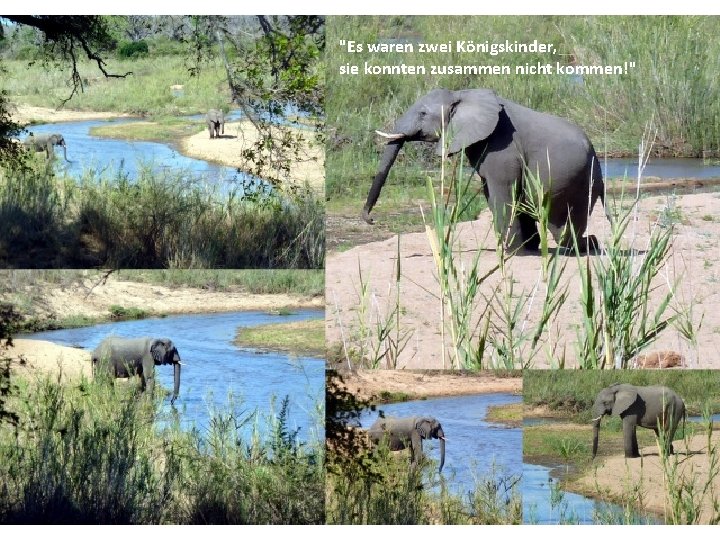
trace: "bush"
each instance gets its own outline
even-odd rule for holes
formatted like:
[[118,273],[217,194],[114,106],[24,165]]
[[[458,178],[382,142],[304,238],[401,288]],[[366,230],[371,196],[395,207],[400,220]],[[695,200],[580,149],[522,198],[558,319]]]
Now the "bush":
[[135,42],[123,42],[118,46],[117,53],[120,58],[139,58],[148,56],[149,48],[147,42],[140,40]]

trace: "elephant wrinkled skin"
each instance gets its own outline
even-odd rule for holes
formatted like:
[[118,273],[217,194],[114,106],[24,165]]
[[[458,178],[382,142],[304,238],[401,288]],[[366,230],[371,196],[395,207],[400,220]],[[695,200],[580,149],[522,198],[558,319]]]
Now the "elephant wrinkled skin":
[[411,453],[411,461],[414,465],[419,462],[422,456],[422,439],[439,439],[441,455],[439,471],[443,469],[445,458],[445,437],[441,424],[435,418],[425,417],[414,417],[412,418],[380,418],[374,422],[368,431],[368,435],[372,442],[377,444],[384,440],[386,441],[390,450],[402,450],[410,447]]
[[23,143],[24,146],[27,150],[35,152],[46,152],[46,156],[48,160],[52,159],[54,156],[54,146],[61,146],[63,149],[63,153],[65,161],[68,161],[66,151],[66,144],[62,134],[57,133],[55,134],[41,134],[29,136]]
[[206,116],[207,124],[210,136],[211,139],[216,138],[220,138],[220,134],[224,134],[224,126],[225,122],[224,117],[224,113],[222,110],[210,109]]
[[[601,169],[592,144],[581,128],[559,117],[534,110],[498,96],[490,89],[449,90],[436,89],[421,97],[395,123],[392,133],[376,132],[388,141],[367,198],[362,214],[365,221],[372,224],[370,213],[375,205],[392,166],[404,143],[412,141],[438,142],[438,155],[452,155],[464,150],[470,164],[483,180],[483,190],[493,215],[496,231],[507,248],[537,250],[539,246],[536,217],[529,212],[529,205],[537,203],[528,184],[528,173],[537,176],[550,202],[548,228],[561,247],[573,247],[573,237],[566,224],[571,224],[579,240],[586,231],[589,213],[599,197],[604,203],[604,185]],[[586,242],[579,241],[580,247],[597,242],[591,235]],[[447,141],[440,140],[444,128]],[[604,213],[611,219],[607,206]]]
[[659,438],[660,430],[663,431],[665,446],[664,450],[666,455],[673,453],[672,439],[679,424],[685,417],[686,412],[683,400],[670,388],[663,386],[638,386],[616,383],[600,391],[595,400],[593,407],[593,440],[592,457],[596,457],[601,419],[605,415],[619,415],[623,422],[624,450],[626,458],[640,457],[636,431],[637,426],[652,429]]
[[181,364],[179,354],[172,341],[168,339],[145,338],[126,338],[110,336],[104,339],[92,353],[93,374],[97,377],[99,373],[108,375],[112,378],[126,378],[136,375],[140,377],[142,390],[149,389],[151,396],[154,389],[154,374],[155,366],[170,364],[174,366],[174,390],[171,402],[175,401],[179,393]]

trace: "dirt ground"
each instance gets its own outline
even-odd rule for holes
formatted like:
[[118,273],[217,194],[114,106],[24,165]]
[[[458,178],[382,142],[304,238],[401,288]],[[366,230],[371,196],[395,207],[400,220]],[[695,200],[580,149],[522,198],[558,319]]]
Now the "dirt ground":
[[[666,501],[665,496],[666,488],[657,446],[641,447],[642,459],[626,459],[621,455],[608,458],[596,470],[590,472],[573,483],[571,490],[577,488],[585,494],[601,494],[610,498],[621,499],[626,492],[641,485],[642,501],[647,510],[662,514],[665,510]],[[682,458],[679,462],[678,470],[681,478],[695,486],[695,493],[700,493],[701,488],[709,479],[709,463],[707,435],[702,434],[691,437],[686,448],[684,441],[674,441],[673,445],[676,451]],[[707,523],[713,514],[712,499],[709,495],[702,500],[702,510],[699,523]],[[712,480],[713,491],[717,495],[720,491],[720,476],[715,476]],[[714,431],[712,435],[712,443],[715,447],[720,441],[720,432]]]
[[[180,148],[183,154],[193,157],[226,165],[244,170],[248,169],[246,160],[241,156],[244,150],[251,149],[253,144],[258,140],[258,132],[250,121],[246,120],[241,122],[226,123],[225,128],[225,134],[218,139],[210,139],[207,129],[201,132],[186,138],[180,142]],[[299,161],[291,166],[290,175],[286,180],[291,184],[295,183],[300,187],[307,180],[312,187],[320,193],[324,193],[325,176],[324,171],[324,148],[317,143],[312,132],[308,131],[297,130],[306,140],[304,148],[300,152]],[[261,177],[267,176],[278,177],[285,179],[283,172],[268,164],[263,170]]]
[[36,316],[61,319],[73,316],[85,316],[99,318],[107,316],[111,305],[120,305],[125,308],[141,308],[153,315],[195,313],[206,313],[251,310],[263,310],[272,311],[284,308],[297,308],[301,307],[322,308],[324,300],[320,297],[306,297],[297,295],[277,294],[251,294],[243,292],[213,291],[199,288],[185,287],[170,287],[122,280],[111,274],[105,284],[98,284],[98,276],[94,273],[80,281],[74,281],[69,284],[41,284],[42,290],[38,290],[36,285],[20,285],[17,293],[25,293],[33,299],[33,310]]
[[499,377],[490,372],[465,373],[429,371],[425,372],[416,372],[400,370],[359,370],[341,374],[342,380],[348,391],[360,399],[367,400],[384,392],[408,394],[413,399],[447,396],[470,395],[486,393],[507,393],[520,394],[522,390],[522,377]]
[[58,110],[44,107],[38,107],[27,105],[17,105],[12,113],[12,119],[20,124],[37,123],[51,123],[113,118],[130,116],[114,112],[75,111],[62,109]]
[[[676,223],[674,242],[668,259],[656,281],[650,303],[652,310],[672,284],[674,293],[672,306],[682,310],[692,307],[692,325],[697,331],[697,345],[690,344],[674,326],[666,329],[646,351],[673,350],[683,354],[690,368],[720,368],[720,308],[720,193],[702,193],[698,194],[648,196],[639,205],[638,219],[626,231],[626,245],[642,250],[646,248],[652,225],[670,220]],[[364,244],[343,252],[329,252],[326,265],[326,338],[329,348],[345,342],[348,349],[360,349],[360,336],[390,320],[395,306],[397,235],[386,240]],[[448,328],[444,329],[445,356],[442,347],[442,321],[437,274],[427,234],[421,232],[400,235],[401,274],[400,328],[409,337],[398,357],[397,368],[420,369],[444,369],[452,366],[451,356],[452,348]],[[577,259],[568,256],[564,281],[569,283],[567,300],[541,341],[542,345],[534,357],[522,360],[535,368],[556,366],[564,353],[566,366],[575,366],[576,325],[581,321],[579,300],[580,286]],[[514,300],[531,297],[520,319],[531,329],[539,319],[544,287],[541,277],[541,259],[537,254],[513,257],[507,265],[508,274],[512,276]],[[492,229],[490,212],[485,210],[477,221],[460,223],[462,260],[468,264],[479,253],[479,267],[481,274],[497,265],[496,242]],[[598,201],[587,229],[604,244],[610,228]],[[491,298],[501,279],[497,272],[483,284],[479,298]],[[487,302],[481,299],[474,308],[475,321],[486,307]],[[494,298],[492,305],[497,308],[500,302]]]
[[59,374],[63,382],[76,379],[83,375],[91,379],[92,371],[90,357],[90,352],[85,350],[71,347],[62,346],[46,341],[23,339],[13,339],[13,347],[8,347],[4,344],[0,344],[0,358],[10,358],[12,371],[22,376],[30,376],[50,374],[55,375]]

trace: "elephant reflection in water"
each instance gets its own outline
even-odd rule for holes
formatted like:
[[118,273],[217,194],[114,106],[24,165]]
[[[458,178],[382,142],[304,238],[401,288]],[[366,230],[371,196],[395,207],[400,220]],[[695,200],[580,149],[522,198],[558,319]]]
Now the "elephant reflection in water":
[[367,432],[371,441],[375,444],[385,441],[390,450],[394,451],[409,448],[411,452],[411,463],[416,464],[422,459],[422,439],[439,439],[441,453],[439,470],[442,470],[445,459],[445,443],[446,439],[440,422],[434,418],[428,417],[413,417],[411,418],[380,418],[374,422]]

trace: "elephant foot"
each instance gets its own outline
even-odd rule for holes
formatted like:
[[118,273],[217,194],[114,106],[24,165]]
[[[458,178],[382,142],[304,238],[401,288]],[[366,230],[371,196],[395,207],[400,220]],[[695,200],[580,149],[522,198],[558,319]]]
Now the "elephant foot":
[[[580,238],[578,241],[578,250],[580,255],[584,255],[589,254],[593,255],[601,253],[600,244],[595,235],[590,234],[586,237]],[[569,246],[561,245],[563,246],[559,246],[558,250],[561,255],[571,256],[576,254],[575,245]]]
[[638,453],[626,453],[625,456],[625,458],[631,459],[632,458],[638,458],[642,456]]

